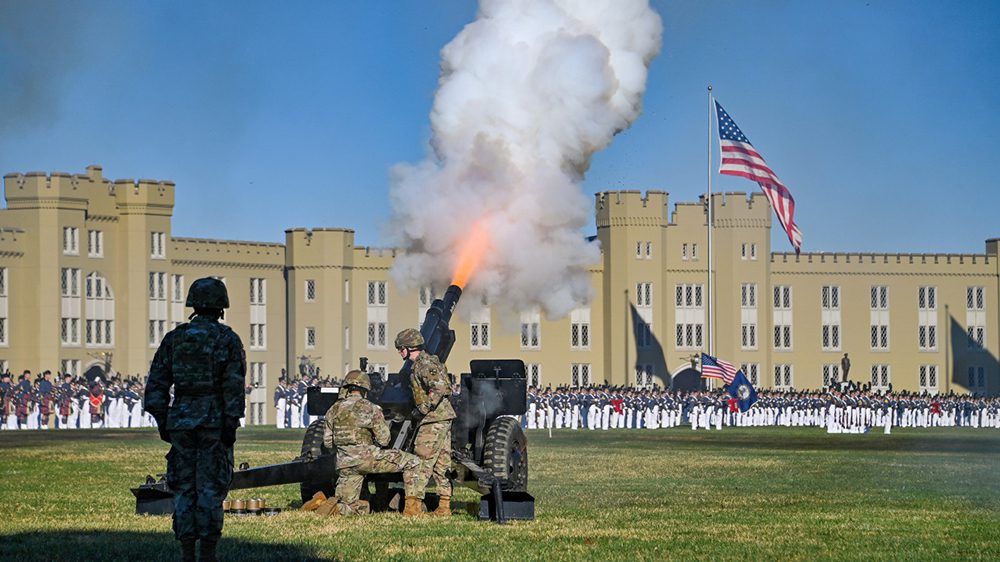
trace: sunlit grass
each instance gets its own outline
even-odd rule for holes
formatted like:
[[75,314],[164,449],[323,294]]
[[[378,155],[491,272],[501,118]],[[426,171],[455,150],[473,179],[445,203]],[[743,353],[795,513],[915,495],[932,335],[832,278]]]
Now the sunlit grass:
[[[391,513],[355,518],[324,518],[294,510],[299,494],[297,485],[234,492],[234,497],[261,497],[286,511],[275,517],[227,517],[220,553],[226,559],[463,560],[690,559],[803,560],[830,559],[1000,559],[1000,431],[947,428],[928,430],[895,430],[893,434],[831,435],[809,428],[753,428],[708,432],[684,430],[585,432],[529,432],[530,469],[529,489],[537,499],[535,521],[495,525],[457,511],[450,519],[407,520]],[[167,517],[134,516],[134,499],[128,488],[163,470],[166,447],[152,430],[92,430],[68,432],[0,433],[0,558],[20,560],[174,560],[179,554]],[[303,430],[242,429],[235,458],[255,466],[289,460],[297,455]],[[461,489],[452,503],[478,503],[478,494]]]

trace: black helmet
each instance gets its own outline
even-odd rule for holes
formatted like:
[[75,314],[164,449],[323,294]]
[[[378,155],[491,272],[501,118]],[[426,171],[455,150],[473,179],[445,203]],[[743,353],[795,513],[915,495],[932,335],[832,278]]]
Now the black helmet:
[[209,277],[199,279],[193,282],[189,290],[185,306],[193,308],[224,309],[229,307],[228,293],[226,287],[221,280]]

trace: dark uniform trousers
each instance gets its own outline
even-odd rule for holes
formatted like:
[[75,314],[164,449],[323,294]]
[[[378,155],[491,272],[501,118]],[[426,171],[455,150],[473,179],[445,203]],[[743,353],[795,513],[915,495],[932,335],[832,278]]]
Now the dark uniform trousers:
[[218,428],[200,428],[189,430],[175,430],[170,432],[172,446],[167,455],[167,483],[175,493],[174,520],[174,531],[177,539],[219,539],[223,525],[222,500],[226,497],[232,478],[234,460],[232,447],[220,441],[222,430]]

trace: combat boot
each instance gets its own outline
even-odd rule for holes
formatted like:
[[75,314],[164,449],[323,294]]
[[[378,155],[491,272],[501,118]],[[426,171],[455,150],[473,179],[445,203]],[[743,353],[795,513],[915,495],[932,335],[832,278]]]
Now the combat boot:
[[342,514],[341,503],[335,498],[331,498],[325,502],[316,509],[316,513],[321,516],[336,516]]
[[182,559],[185,562],[196,562],[196,539],[181,539]]
[[405,496],[405,504],[403,512],[403,516],[408,517],[421,516],[424,514],[423,509],[423,504],[421,499],[413,496]]
[[440,496],[439,502],[437,507],[432,513],[432,515],[437,516],[449,516],[452,514],[450,506],[450,496]]
[[218,541],[217,539],[201,539],[199,557],[200,562],[217,562],[216,550]]

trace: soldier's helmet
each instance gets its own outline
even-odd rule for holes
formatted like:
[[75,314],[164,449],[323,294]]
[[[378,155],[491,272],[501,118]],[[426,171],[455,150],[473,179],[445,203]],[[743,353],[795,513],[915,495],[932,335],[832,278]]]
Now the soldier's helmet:
[[198,308],[223,309],[229,308],[228,292],[225,285],[220,280],[213,278],[202,278],[194,281],[189,290],[185,307]]
[[344,383],[344,387],[356,387],[368,391],[372,389],[368,375],[359,370],[352,370],[345,376]]
[[419,331],[413,328],[407,328],[398,333],[395,339],[395,345],[396,349],[409,348],[414,348],[423,346],[425,342],[423,337]]

